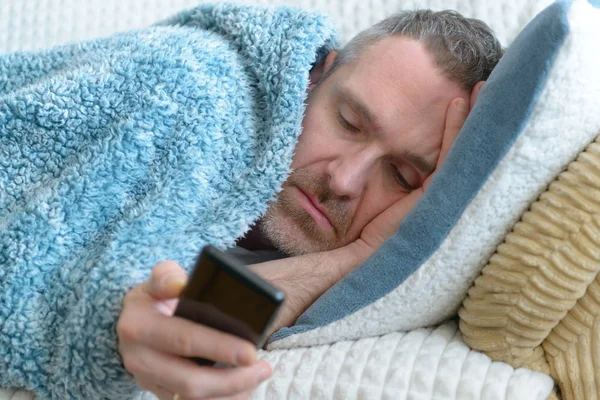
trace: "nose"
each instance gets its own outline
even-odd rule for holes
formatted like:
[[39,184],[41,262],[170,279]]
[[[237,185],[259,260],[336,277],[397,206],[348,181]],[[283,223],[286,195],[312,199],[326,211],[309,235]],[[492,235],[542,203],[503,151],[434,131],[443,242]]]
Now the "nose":
[[329,176],[329,187],[338,197],[347,197],[351,199],[359,197],[362,193],[367,183],[372,170],[377,158],[375,154],[367,149],[363,149],[352,152],[347,151],[340,154],[334,159],[330,161],[327,167],[327,172]]

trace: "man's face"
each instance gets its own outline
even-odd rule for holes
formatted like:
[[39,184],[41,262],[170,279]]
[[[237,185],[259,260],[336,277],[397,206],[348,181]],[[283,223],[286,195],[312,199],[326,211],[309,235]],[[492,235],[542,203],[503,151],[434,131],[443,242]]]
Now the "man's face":
[[447,108],[454,98],[461,97],[468,103],[469,95],[455,83],[443,76],[424,47],[418,42],[402,37],[390,37],[375,43],[361,55],[359,60],[340,67],[324,81],[310,91],[301,135],[297,144],[292,164],[293,172],[285,183],[276,201],[272,203],[261,223],[261,231],[277,248],[289,254],[298,254],[328,250],[346,245],[360,237],[362,229],[379,214],[421,185],[428,175],[432,173],[440,152]]

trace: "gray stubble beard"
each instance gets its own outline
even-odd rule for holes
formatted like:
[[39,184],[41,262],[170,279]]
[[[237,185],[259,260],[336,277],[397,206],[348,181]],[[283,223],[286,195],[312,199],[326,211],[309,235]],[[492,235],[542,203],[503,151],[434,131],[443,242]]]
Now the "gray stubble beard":
[[[346,201],[340,198],[331,192],[325,179],[320,177],[316,177],[309,171],[299,169],[290,176],[277,196],[276,200],[270,203],[268,209],[259,226],[262,234],[280,251],[289,255],[298,255],[335,249],[351,242],[353,240],[344,237],[352,223],[352,219],[348,217],[346,210]],[[329,237],[320,230],[310,214],[297,204],[291,191],[291,186],[298,186],[316,195],[327,210],[335,231],[334,237]]]

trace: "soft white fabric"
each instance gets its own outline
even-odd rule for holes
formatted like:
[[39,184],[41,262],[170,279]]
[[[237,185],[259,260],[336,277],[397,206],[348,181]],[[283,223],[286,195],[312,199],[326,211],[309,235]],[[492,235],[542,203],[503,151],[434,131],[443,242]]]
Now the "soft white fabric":
[[393,399],[458,399],[462,400],[473,399],[546,399],[553,386],[553,380],[546,375],[523,369],[515,370],[506,363],[492,362],[489,357],[469,349],[462,339],[455,323],[447,323],[435,329],[420,329],[405,333],[397,332],[374,338],[366,338],[355,341],[342,341],[335,344],[288,350],[276,350],[264,354],[264,358],[273,365],[276,378],[261,385],[254,393],[252,399]]
[[[545,400],[553,388],[553,380],[545,374],[525,369],[514,369],[506,363],[494,362],[487,356],[468,348],[454,322],[448,322],[434,329],[418,329],[408,333],[396,332],[382,336],[351,341],[342,341],[335,344],[285,350],[261,351],[258,356],[268,361],[274,370],[273,377],[259,386],[253,393],[251,400],[273,399],[322,400],[365,400],[378,399],[401,400],[405,399],[418,400],[434,399],[439,400]],[[35,400],[35,396],[30,392],[14,389],[0,390],[0,400]],[[158,400],[151,392],[143,392],[134,400]]]
[[[183,8],[192,7],[208,0],[104,0],[100,1],[84,0],[1,0],[0,5],[0,52],[41,48],[68,41],[85,39],[106,35],[111,33],[148,25]],[[361,30],[393,13],[403,9],[424,8],[439,9],[454,9],[467,16],[482,19],[492,27],[503,45],[508,45],[528,21],[553,0],[528,0],[522,1],[504,0],[336,0],[234,0],[238,2],[262,4],[288,4],[322,11],[334,17],[338,24],[343,40],[346,40]]]
[[[454,322],[448,322],[434,329],[418,329],[408,333],[396,332],[382,336],[351,341],[342,341],[335,344],[285,350],[263,351],[259,353],[260,358],[267,360],[274,369],[274,377],[260,385],[254,392],[251,399],[344,400],[360,399],[419,400],[431,399],[442,400],[545,400],[554,386],[552,379],[544,374],[525,369],[514,369],[506,363],[494,362],[487,356],[468,348]],[[0,400],[32,400],[37,398],[28,391],[12,389],[0,390]],[[137,396],[135,400],[158,400],[152,393],[146,392]]]
[[[600,132],[600,113],[597,108],[600,97],[600,53],[597,48],[600,35],[600,11],[584,0],[576,0],[569,10],[570,33],[558,54],[527,126],[480,191],[471,202],[438,250],[416,271],[392,292],[358,311],[340,320],[320,328],[287,337],[272,343],[269,349],[317,345],[384,334],[396,331],[406,331],[424,326],[432,326],[455,315],[469,288],[489,258],[515,223],[546,187]],[[508,194],[512,202],[505,201]]]
[[[463,341],[455,323],[451,322],[434,329],[421,329],[405,333],[393,333],[379,337],[340,342],[330,345],[266,352],[260,355],[273,366],[275,377],[260,385],[252,395],[251,400],[270,399],[321,399],[344,400],[360,399],[421,400],[428,399],[451,400],[522,400],[545,400],[553,387],[553,380],[544,374],[524,369],[515,370],[507,364],[491,361],[489,357],[469,349]],[[156,400],[152,394],[146,393],[137,400]]]

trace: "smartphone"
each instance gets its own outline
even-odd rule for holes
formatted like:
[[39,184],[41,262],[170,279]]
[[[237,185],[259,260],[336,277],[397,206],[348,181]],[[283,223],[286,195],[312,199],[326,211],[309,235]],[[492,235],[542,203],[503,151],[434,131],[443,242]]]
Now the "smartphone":
[[[255,344],[257,348],[262,348],[267,339],[267,331],[276,316],[279,309],[284,300],[284,293],[248,269],[246,265],[232,255],[227,254],[212,246],[208,245],[203,248],[188,282],[179,299],[174,315],[181,317],[248,340]],[[216,365],[214,361],[198,358],[192,359],[201,365]]]

